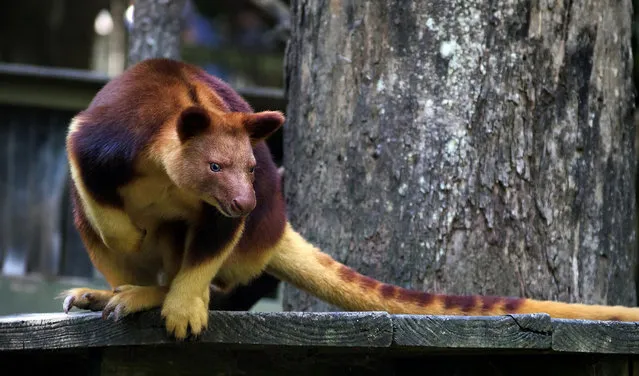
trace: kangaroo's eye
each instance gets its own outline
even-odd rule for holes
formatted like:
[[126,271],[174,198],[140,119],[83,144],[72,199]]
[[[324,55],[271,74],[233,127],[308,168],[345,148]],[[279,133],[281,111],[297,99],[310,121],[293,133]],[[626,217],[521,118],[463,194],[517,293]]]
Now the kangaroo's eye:
[[220,164],[215,163],[211,163],[210,165],[210,169],[214,172],[219,172],[221,169],[222,168],[218,165]]
[[251,174],[254,173],[255,169],[254,165],[253,167],[251,167],[250,166],[249,171]]

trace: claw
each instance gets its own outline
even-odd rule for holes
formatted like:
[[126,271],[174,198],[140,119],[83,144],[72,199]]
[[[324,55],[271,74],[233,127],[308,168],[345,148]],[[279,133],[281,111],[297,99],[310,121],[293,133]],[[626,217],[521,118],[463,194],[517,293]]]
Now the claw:
[[108,305],[103,309],[102,314],[102,319],[106,320],[113,311],[114,310],[113,306],[109,305]]
[[64,312],[67,313],[74,307],[85,310],[100,311],[108,301],[112,295],[112,292],[107,290],[97,290],[85,288],[74,288],[60,293],[59,297],[64,299],[62,307]]
[[109,304],[103,309],[102,314],[102,319],[108,319],[112,313],[112,319],[116,322],[120,321],[123,317],[127,316],[126,309],[126,305],[122,303],[118,303],[114,304]]
[[71,309],[73,304],[75,300],[75,296],[71,295],[68,295],[64,300],[63,305],[63,309],[66,315],[69,311]]
[[115,322],[117,322],[125,315],[122,315],[123,307],[123,305],[119,304],[115,307],[115,308],[113,312],[114,313],[114,317],[113,317]]

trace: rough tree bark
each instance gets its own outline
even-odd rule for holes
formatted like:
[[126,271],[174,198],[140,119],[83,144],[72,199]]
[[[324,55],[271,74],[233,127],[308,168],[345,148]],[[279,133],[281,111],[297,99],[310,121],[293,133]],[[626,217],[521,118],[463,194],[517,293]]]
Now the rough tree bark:
[[133,27],[130,33],[128,61],[129,66],[147,58],[156,57],[163,57],[175,59],[180,59],[180,39],[182,27],[182,14],[187,0],[135,0],[134,5],[134,16]]
[[[632,63],[630,46],[631,0],[608,2],[600,0],[534,1],[341,1],[296,0],[292,2],[292,36],[287,52],[288,123],[285,129],[285,185],[291,222],[311,241],[340,260],[370,276],[407,287],[441,293],[509,295],[608,304],[635,304],[634,268],[636,261],[635,224]],[[284,305],[286,310],[331,310],[336,309],[287,286]]]

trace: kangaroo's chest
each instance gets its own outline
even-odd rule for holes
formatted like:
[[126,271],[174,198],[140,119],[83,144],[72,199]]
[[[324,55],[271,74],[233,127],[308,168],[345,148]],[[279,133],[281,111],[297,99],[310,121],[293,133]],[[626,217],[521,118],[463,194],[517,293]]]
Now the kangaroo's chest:
[[195,218],[199,215],[201,208],[201,202],[194,197],[190,197],[173,184],[168,178],[153,176],[141,176],[131,183],[121,188],[120,192],[124,205],[124,209],[137,227],[144,229],[151,229],[155,228],[162,222],[169,220],[191,220]]

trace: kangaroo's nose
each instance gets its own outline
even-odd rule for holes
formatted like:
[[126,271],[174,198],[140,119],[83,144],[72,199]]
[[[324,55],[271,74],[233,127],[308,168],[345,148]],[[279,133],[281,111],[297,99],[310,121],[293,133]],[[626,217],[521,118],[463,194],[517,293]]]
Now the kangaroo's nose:
[[232,214],[236,216],[244,216],[249,214],[256,206],[256,202],[254,198],[249,196],[239,196],[232,200],[231,206]]

